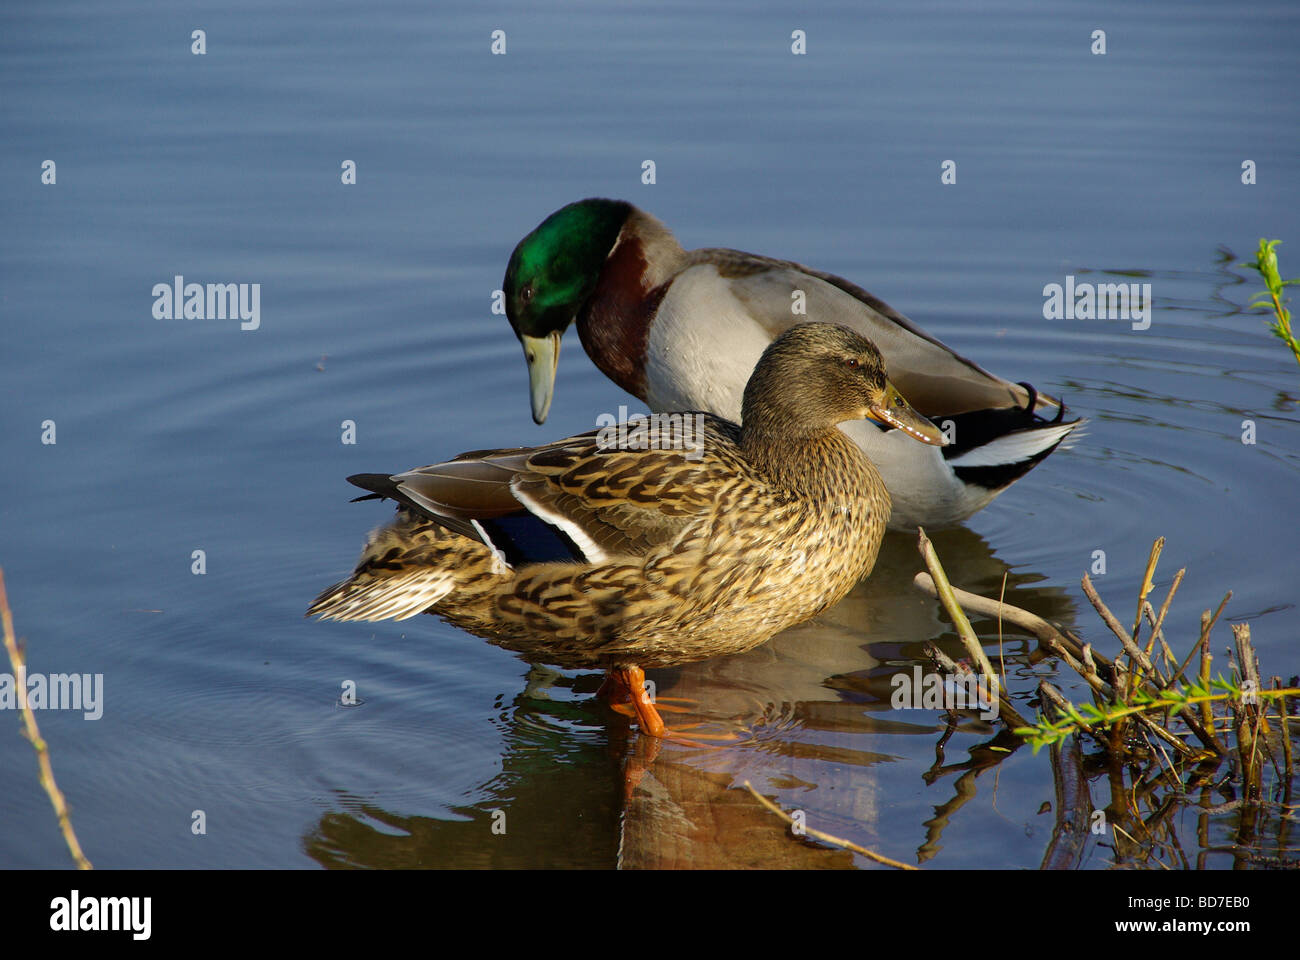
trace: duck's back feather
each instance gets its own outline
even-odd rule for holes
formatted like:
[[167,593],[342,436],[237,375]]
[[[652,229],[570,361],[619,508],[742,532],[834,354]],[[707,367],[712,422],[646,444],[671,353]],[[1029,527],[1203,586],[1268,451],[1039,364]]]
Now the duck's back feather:
[[[570,557],[596,563],[614,556],[639,556],[677,536],[689,523],[713,509],[712,491],[745,469],[736,445],[738,431],[734,424],[703,414],[704,433],[691,450],[618,448],[612,437],[597,430],[537,448],[476,451],[446,462],[417,468],[396,475],[362,474],[348,479],[379,496],[392,498],[452,531],[499,551],[510,565],[557,560],[556,534],[568,543]],[[535,528],[539,522],[553,528],[551,536],[539,537]]]
[[[694,271],[711,272],[710,281],[726,288],[716,295],[730,297],[773,339],[798,322],[823,321],[845,325],[873,341],[883,353],[891,379],[916,410],[930,417],[947,416],[981,410],[1026,407],[1031,397],[1024,387],[997,377],[933,338],[888,304],[841,277],[789,261],[782,261],[729,250],[706,249],[691,252],[688,266],[674,282],[673,288]],[[802,291],[804,315],[792,313],[795,291]],[[1043,396],[1040,408],[1056,407],[1052,398]],[[674,297],[671,287],[665,299]]]
[[[684,267],[664,293],[647,344],[645,398],[653,410],[701,408],[738,420],[744,384],[763,350],[775,338],[798,322],[828,320],[853,328],[878,344],[892,380],[916,410],[936,422],[954,442],[943,448],[921,446],[868,422],[842,424],[877,466],[894,499],[893,529],[957,524],[982,507],[1061,444],[1082,421],[1062,422],[1062,402],[1024,385],[1003,380],[947,348],[888,305],[845,279],[796,264],[729,250],[707,249],[689,252]],[[796,291],[802,292],[803,315],[792,312]]]

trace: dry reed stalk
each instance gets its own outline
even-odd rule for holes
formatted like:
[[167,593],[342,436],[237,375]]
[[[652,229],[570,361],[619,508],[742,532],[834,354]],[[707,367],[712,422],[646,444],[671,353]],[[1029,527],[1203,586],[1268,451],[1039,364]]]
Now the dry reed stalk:
[[71,823],[65,798],[55,779],[47,745],[41,735],[33,712],[27,701],[25,677],[26,673],[25,662],[14,633],[12,615],[7,599],[2,568],[0,570],[0,621],[2,621],[4,642],[14,673],[20,707],[24,722],[24,733],[32,744],[37,757],[41,783],[50,799],[65,841],[78,868],[84,870],[94,869],[83,853]]

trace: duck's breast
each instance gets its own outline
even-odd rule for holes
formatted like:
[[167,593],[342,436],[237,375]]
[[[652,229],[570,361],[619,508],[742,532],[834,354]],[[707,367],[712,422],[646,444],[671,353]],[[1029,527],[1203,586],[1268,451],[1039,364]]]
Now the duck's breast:
[[764,349],[772,342],[773,334],[755,319],[732,291],[729,281],[721,277],[712,264],[700,264],[686,270],[671,283],[650,329],[646,359],[647,401],[654,411],[703,410],[738,423],[744,388]]

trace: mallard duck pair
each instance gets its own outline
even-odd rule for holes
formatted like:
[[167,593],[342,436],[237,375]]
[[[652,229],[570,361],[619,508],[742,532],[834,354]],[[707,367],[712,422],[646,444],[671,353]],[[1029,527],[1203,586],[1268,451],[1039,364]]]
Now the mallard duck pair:
[[1061,402],[996,377],[941,345],[882,302],[845,280],[795,264],[728,250],[684,251],[660,222],[625,202],[593,199],[569,205],[549,217],[515,248],[505,278],[507,313],[528,359],[534,420],[542,423],[550,407],[561,335],[576,320],[584,347],[602,372],[657,411],[702,411],[703,435],[686,450],[641,443],[611,446],[599,430],[536,448],[480,451],[402,474],[351,476],[370,496],[398,501],[397,519],[372,534],[351,577],[322,593],[307,612],[329,620],[405,619],[427,611],[539,663],[606,670],[613,699],[632,705],[643,731],[661,737],[665,725],[643,690],[643,670],[744,651],[839,601],[872,568],[892,508],[896,525],[955,523],[980,508],[1054,449],[1079,423],[1064,422]]
[[548,217],[516,246],[503,285],[508,318],[523,346],[529,370],[533,419],[543,423],[550,407],[562,333],[575,321],[583,346],[597,367],[619,386],[657,411],[704,410],[731,421],[739,419],[744,385],[765,347],[797,322],[834,322],[856,331],[878,346],[893,382],[918,412],[942,427],[951,443],[942,447],[916,445],[901,432],[867,422],[851,422],[843,427],[879,469],[893,500],[892,528],[953,525],[973,515],[1059,446],[1082,421],[1065,421],[1063,403],[1025,384],[1007,382],[947,348],[887,304],[843,278],[798,264],[728,249],[684,250],[660,220],[624,201],[589,199],[567,205]]
[[643,689],[643,670],[745,651],[837,602],[872,568],[890,512],[890,497],[874,465],[836,426],[865,417],[926,444],[943,444],[941,431],[914,412],[887,379],[884,362],[873,344],[844,327],[812,322],[791,328],[765,349],[744,390],[741,424],[702,414],[703,433],[684,450],[634,437],[620,447],[598,430],[535,448],[479,451],[396,475],[361,475],[349,478],[356,485],[399,503],[396,520],[372,534],[351,577],[320,594],[307,613],[331,620],[405,619],[428,611],[533,661],[569,668],[603,668],[616,701],[631,703],[642,732],[662,737],[665,725]]

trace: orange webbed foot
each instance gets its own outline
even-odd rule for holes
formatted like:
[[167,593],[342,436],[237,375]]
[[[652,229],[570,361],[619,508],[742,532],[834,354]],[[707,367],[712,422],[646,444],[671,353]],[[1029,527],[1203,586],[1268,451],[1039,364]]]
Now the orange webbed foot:
[[651,699],[645,688],[644,671],[637,666],[611,669],[596,695],[608,697],[611,709],[636,721],[640,732],[651,737],[691,747],[721,749],[713,743],[735,742],[741,739],[736,733],[712,733],[694,732],[704,724],[696,723],[668,729],[659,712],[692,713],[691,708],[681,704],[696,704],[696,701],[683,698],[665,697]]

